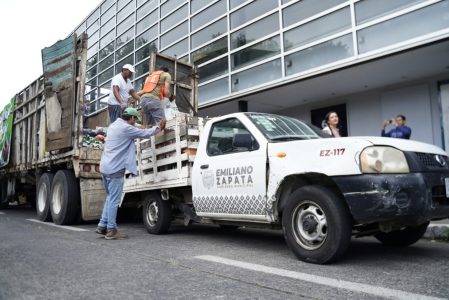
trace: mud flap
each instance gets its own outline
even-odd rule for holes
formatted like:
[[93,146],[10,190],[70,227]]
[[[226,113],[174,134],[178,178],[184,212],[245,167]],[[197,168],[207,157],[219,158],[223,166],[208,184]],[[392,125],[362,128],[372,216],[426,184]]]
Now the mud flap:
[[101,179],[92,179],[80,178],[80,192],[81,196],[82,218],[85,221],[94,220],[98,220],[101,216],[104,204],[105,198],[105,193],[103,183]]

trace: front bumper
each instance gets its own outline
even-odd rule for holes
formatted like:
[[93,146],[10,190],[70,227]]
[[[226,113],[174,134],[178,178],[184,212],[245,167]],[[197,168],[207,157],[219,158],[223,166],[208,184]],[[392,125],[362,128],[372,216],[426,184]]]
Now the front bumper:
[[444,178],[449,178],[449,171],[441,171],[437,172],[421,172],[406,174],[367,174],[352,176],[336,177],[334,179],[341,191],[347,203],[355,221],[360,224],[367,224],[379,222],[392,221],[398,222],[409,226],[418,225],[433,219],[439,219],[449,217],[449,198],[446,197],[445,184]]

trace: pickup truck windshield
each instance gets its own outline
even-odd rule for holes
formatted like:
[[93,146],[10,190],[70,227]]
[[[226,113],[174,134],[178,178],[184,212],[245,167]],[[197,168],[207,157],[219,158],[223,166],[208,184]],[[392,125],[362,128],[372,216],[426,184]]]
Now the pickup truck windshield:
[[261,114],[249,113],[246,114],[249,118],[264,135],[268,139],[272,141],[300,140],[311,139],[316,139],[326,137],[319,129],[312,125],[307,124],[294,118],[269,114]]

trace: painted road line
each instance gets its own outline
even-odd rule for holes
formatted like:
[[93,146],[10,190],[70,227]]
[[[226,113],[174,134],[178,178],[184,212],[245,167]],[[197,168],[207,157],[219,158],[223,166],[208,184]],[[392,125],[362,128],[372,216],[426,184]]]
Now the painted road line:
[[46,225],[59,228],[65,229],[73,231],[82,232],[88,231],[90,230],[75,227],[62,225],[57,225],[53,223],[45,222],[40,221],[35,219],[25,219],[28,221],[38,223],[45,225]]
[[432,297],[420,294],[411,293],[403,291],[371,285],[347,281],[326,277],[303,273],[282,269],[256,264],[224,258],[216,256],[206,255],[201,256],[196,256],[195,258],[203,260],[222,264],[239,268],[290,278],[312,283],[351,291],[361,293],[363,293],[385,298],[407,300],[417,299],[424,300],[441,300],[441,298]]
[[449,227],[449,224],[445,224],[433,223],[434,224],[429,224],[428,227]]
[[0,212],[0,215],[6,214],[4,212]]

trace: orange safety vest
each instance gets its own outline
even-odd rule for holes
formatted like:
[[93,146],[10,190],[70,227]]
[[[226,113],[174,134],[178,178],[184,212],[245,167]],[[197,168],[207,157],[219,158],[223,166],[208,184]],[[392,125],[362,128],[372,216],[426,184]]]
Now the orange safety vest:
[[[145,82],[144,87],[141,92],[143,94],[152,92],[157,86],[161,75],[164,71],[154,71],[146,78]],[[162,99],[164,98],[164,91],[165,87],[161,87],[159,98]]]

